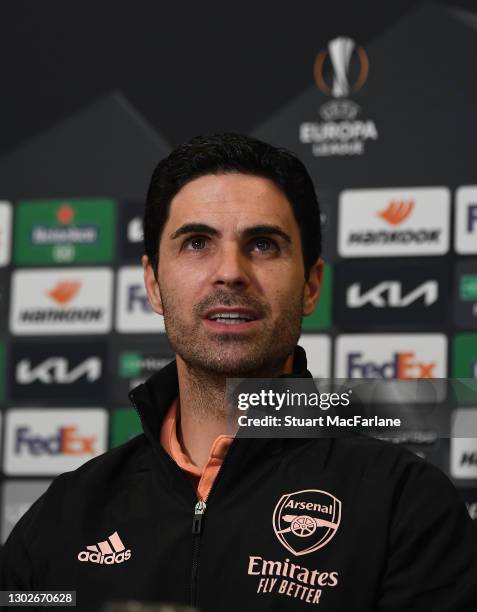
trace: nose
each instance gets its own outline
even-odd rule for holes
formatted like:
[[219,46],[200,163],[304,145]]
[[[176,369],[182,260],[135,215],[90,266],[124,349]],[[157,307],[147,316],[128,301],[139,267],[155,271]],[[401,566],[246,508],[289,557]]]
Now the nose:
[[223,246],[223,247],[217,255],[217,266],[214,271],[212,281],[215,288],[224,287],[238,289],[243,289],[247,287],[250,281],[249,276],[248,263],[245,255],[238,244],[231,242]]

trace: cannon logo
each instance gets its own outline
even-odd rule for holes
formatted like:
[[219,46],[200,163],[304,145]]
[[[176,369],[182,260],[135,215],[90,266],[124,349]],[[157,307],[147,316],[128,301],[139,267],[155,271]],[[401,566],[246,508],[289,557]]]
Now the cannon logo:
[[325,491],[313,489],[309,489],[286,494],[281,497],[274,510],[273,517],[273,528],[278,539],[287,550],[297,556],[309,554],[325,546],[334,536],[340,524],[342,503],[333,495]]
[[109,565],[122,563],[131,557],[131,549],[127,550],[120,537],[117,531],[116,531],[105,540],[93,545],[87,546],[85,551],[81,551],[78,555],[78,560],[82,562],[89,562],[99,564],[104,564]]

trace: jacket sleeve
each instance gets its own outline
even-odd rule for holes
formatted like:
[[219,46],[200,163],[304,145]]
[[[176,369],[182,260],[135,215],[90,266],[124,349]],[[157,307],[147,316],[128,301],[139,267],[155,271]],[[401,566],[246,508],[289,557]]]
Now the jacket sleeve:
[[438,468],[426,463],[419,463],[406,477],[396,507],[389,544],[387,565],[383,577],[377,608],[380,612],[477,612],[477,531],[453,484]]

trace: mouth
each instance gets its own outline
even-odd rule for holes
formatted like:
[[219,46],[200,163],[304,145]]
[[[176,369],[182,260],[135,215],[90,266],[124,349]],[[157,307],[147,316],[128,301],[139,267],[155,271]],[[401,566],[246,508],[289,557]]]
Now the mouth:
[[261,318],[258,313],[251,309],[239,307],[217,307],[207,311],[204,316],[204,322],[209,329],[214,329],[217,331],[241,331],[251,329]]

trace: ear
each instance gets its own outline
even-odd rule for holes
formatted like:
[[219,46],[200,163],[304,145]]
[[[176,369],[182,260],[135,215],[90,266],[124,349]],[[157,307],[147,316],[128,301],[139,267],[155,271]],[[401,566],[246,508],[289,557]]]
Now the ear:
[[145,255],[141,259],[144,275],[144,282],[148,298],[153,311],[163,316],[163,308],[159,285],[158,281],[156,279],[152,265],[147,256]]
[[308,279],[305,283],[303,305],[303,310],[302,312],[303,316],[307,316],[313,313],[319,300],[321,288],[323,280],[324,268],[324,262],[320,256],[310,269]]

